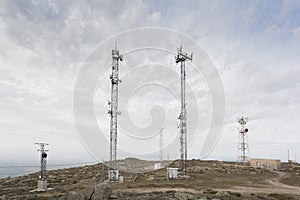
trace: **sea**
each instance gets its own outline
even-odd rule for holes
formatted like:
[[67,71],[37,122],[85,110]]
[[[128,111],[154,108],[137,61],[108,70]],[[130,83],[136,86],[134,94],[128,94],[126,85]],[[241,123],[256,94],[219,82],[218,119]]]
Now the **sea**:
[[[0,178],[15,177],[25,175],[32,173],[34,173],[40,171],[40,166],[30,166],[13,165],[9,166],[0,166]],[[69,163],[64,164],[48,165],[47,168],[48,172],[50,170],[62,169],[67,168],[78,167],[86,165],[89,165],[96,164],[96,162],[86,162],[82,163],[77,163],[67,164]]]

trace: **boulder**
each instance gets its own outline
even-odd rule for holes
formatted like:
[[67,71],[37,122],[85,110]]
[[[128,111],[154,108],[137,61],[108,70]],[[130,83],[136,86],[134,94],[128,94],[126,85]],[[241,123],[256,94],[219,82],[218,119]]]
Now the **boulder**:
[[87,199],[91,199],[92,196],[94,192],[94,188],[93,187],[89,187],[84,190],[82,192],[86,198]]
[[176,200],[193,200],[197,198],[192,194],[181,192],[176,192],[174,195]]
[[223,196],[223,197],[227,196],[231,196],[231,193],[228,191],[219,191],[215,194],[218,196]]
[[0,196],[0,200],[9,200],[9,197],[5,195],[1,195],[3,196]]
[[69,192],[62,197],[61,200],[84,200],[86,199],[84,195],[85,194],[83,194],[79,192],[73,191],[71,191]]
[[112,193],[112,189],[110,185],[107,183],[100,183],[94,186],[94,194],[93,192],[91,200],[108,200],[110,197]]

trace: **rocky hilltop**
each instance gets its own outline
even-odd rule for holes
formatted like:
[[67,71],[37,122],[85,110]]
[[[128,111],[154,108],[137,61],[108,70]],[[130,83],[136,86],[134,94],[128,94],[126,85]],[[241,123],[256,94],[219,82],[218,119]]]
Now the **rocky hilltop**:
[[[32,191],[37,185],[37,181],[38,173],[35,173],[19,177],[0,179],[0,200],[15,199],[46,199],[53,200],[58,199],[62,200],[113,199],[170,199],[177,200],[200,199],[300,199],[300,169],[299,165],[282,170],[273,171],[261,169],[255,169],[249,166],[239,165],[235,163],[214,161],[188,160],[187,165],[187,175],[179,174],[178,179],[167,179],[166,172],[166,168],[150,171],[156,161],[144,161],[132,158],[126,160],[118,161],[121,176],[124,178],[124,182],[108,182],[108,167],[104,164],[100,164],[49,171],[47,175],[48,187],[50,190],[42,192]],[[170,167],[175,167],[179,165],[178,161],[170,162]],[[135,165],[136,171],[133,170]],[[124,171],[129,168],[131,170]]]

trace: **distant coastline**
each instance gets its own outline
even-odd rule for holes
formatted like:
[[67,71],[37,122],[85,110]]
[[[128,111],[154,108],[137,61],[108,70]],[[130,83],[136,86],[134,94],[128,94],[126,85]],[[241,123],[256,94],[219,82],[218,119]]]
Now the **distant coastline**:
[[[34,173],[39,171],[41,167],[37,166],[27,166],[15,165],[13,166],[1,166],[0,169],[0,178],[14,177],[21,176],[28,174]],[[54,170],[67,168],[74,167],[80,167],[80,166],[96,164],[96,162],[84,162],[86,163],[64,164],[48,165],[48,170]]]

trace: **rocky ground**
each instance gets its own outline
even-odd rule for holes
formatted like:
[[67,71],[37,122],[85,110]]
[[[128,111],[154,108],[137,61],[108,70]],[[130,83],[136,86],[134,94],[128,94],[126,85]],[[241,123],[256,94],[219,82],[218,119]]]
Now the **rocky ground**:
[[[29,192],[36,188],[38,173],[12,178],[0,179],[0,200],[13,199],[58,199],[63,200],[108,199],[141,199],[145,200],[164,199],[182,200],[195,199],[300,199],[300,167],[288,168],[284,170],[276,171],[271,171],[260,169],[255,169],[250,167],[227,162],[191,160],[187,162],[187,176],[180,175],[179,179],[169,180],[166,177],[166,169],[162,169],[154,171],[150,171],[150,164],[145,161],[140,161],[136,159],[128,159],[119,162],[119,168],[124,170],[134,162],[140,167],[139,173],[134,173],[132,169],[127,172],[121,171],[121,175],[125,178],[123,183],[115,183],[107,181],[108,169],[106,165],[99,164],[73,168],[49,171],[47,175],[50,190],[45,192]],[[174,162],[169,165],[173,167],[178,166],[179,162]],[[142,170],[144,165],[146,170]],[[151,162],[152,167],[155,163]]]

